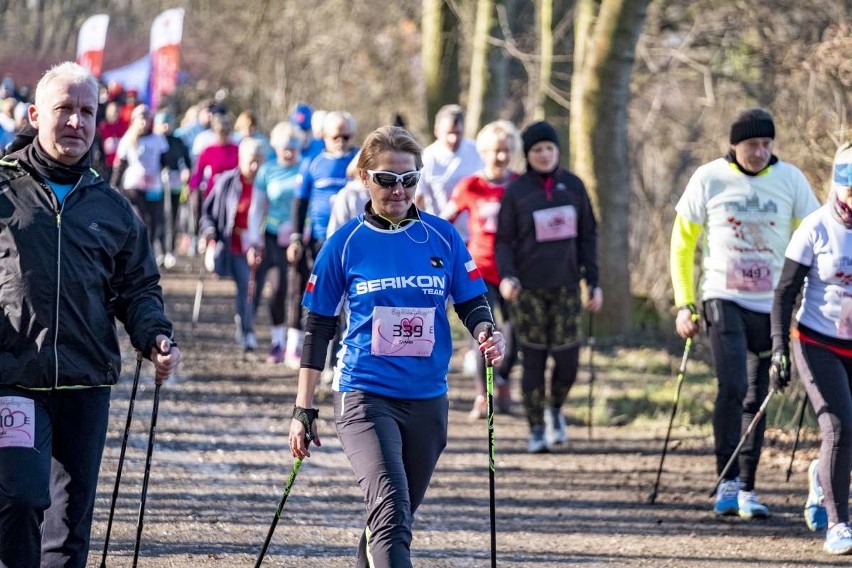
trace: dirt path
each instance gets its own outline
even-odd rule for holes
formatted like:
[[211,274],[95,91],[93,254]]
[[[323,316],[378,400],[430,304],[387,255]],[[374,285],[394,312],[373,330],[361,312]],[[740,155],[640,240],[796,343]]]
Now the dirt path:
[[[677,447],[669,455],[656,505],[646,502],[654,480],[665,422],[650,426],[596,427],[591,442],[581,424],[571,424],[569,446],[559,453],[531,456],[525,453],[527,428],[519,417],[496,416],[498,561],[500,566],[542,568],[568,565],[587,566],[702,568],[804,567],[837,566],[837,560],[821,553],[822,537],[806,531],[800,511],[806,495],[805,468],[813,446],[801,453],[791,483],[783,483],[789,452],[766,450],[760,472],[760,494],[775,512],[765,523],[713,518],[707,493],[714,480],[708,432],[676,431]],[[246,361],[232,342],[231,283],[207,281],[199,331],[192,339],[189,324],[195,279],[187,267],[167,275],[163,284],[185,356],[181,374],[162,391],[140,566],[163,567],[252,566],[273,515],[292,462],[286,449],[286,429],[295,391],[295,373],[263,362],[263,354]],[[456,373],[451,376],[450,441],[416,521],[413,548],[415,567],[490,567],[486,428],[483,422],[471,425],[466,419],[473,395],[470,379]],[[353,553],[364,520],[361,496],[329,422],[322,421],[323,445],[303,466],[284,510],[264,566],[333,568],[353,566]],[[144,364],[110,548],[110,566],[130,566],[152,404],[151,366]],[[91,567],[99,564],[130,388],[133,359],[128,353],[122,383],[114,389],[111,426],[103,467],[92,538]],[[267,311],[262,307],[259,328],[262,349],[268,340]],[[599,367],[596,380],[607,385],[607,368]],[[327,404],[322,405],[321,419],[332,415]],[[577,393],[571,404],[581,407],[583,398]],[[666,377],[640,377],[636,379],[666,381]],[[454,359],[454,369],[459,368],[460,350]]]

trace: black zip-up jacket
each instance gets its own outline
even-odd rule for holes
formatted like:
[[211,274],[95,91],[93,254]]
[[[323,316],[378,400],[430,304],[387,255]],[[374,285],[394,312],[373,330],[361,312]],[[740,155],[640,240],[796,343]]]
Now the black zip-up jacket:
[[28,163],[25,148],[0,160],[0,357],[0,384],[36,389],[113,385],[120,375],[121,356],[114,319],[122,320],[134,347],[148,357],[159,333],[172,338],[172,324],[165,316],[158,271],[147,237],[147,230],[126,199],[92,171],[84,174],[61,205],[51,188]]
[[[565,287],[576,290],[582,277],[591,289],[598,286],[597,241],[597,225],[589,198],[581,178],[559,167],[554,175],[552,192],[548,195],[539,175],[530,171],[508,184],[501,202],[496,237],[495,254],[499,272],[503,278],[517,277],[524,289],[547,289]],[[539,241],[536,236],[536,226],[534,216],[537,212],[561,207],[571,209],[575,219],[576,235],[570,238]]]

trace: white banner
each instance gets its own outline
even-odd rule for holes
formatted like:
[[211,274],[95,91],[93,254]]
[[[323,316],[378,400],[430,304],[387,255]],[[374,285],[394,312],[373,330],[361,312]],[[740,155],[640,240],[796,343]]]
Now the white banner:
[[109,20],[109,15],[105,14],[98,14],[92,16],[85,20],[80,29],[78,34],[77,53],[76,62],[88,68],[93,75],[99,76],[102,68],[103,56]]
[[150,106],[155,109],[159,107],[162,96],[173,94],[177,86],[179,71],[179,51],[182,38],[182,32],[184,12],[183,7],[163,11],[154,21],[152,25],[150,38],[151,78]]

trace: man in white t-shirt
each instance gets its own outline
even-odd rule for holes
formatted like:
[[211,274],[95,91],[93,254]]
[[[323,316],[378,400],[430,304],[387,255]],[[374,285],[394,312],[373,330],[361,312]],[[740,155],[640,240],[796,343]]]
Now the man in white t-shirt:
[[[769,370],[771,353],[770,318],[774,290],[781,272],[785,249],[795,226],[819,205],[807,180],[798,168],[777,158],[773,153],[775,130],[772,117],[765,109],[755,108],[740,112],[730,129],[730,150],[726,156],[699,167],[690,180],[678,204],[671,242],[671,270],[677,313],[676,328],[681,338],[693,337],[698,331],[698,315],[693,284],[693,259],[699,237],[703,232],[701,291],[702,311],[718,378],[718,390],[713,417],[717,475],[721,473],[769,390]],[[756,498],[754,488],[765,423],[765,418],[754,429],[718,489],[714,509],[716,515],[738,515],[745,519],[769,517],[770,509]]]
[[[464,112],[458,104],[444,105],[436,114],[434,128],[435,142],[425,148],[422,155],[423,165],[421,177],[417,190],[418,207],[438,216],[447,204],[457,184],[460,180],[481,170],[484,165],[478,152],[474,141],[463,138],[464,124]],[[468,239],[468,214],[464,213],[456,218],[454,225],[466,243]]]

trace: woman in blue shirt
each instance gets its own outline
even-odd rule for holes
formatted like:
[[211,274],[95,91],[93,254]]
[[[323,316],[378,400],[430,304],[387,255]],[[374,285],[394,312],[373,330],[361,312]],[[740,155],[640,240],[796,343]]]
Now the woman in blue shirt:
[[418,210],[412,202],[422,166],[421,148],[405,129],[385,126],[367,136],[358,159],[359,176],[372,196],[363,214],[344,225],[327,240],[316,261],[303,299],[308,315],[297,397],[288,441],[294,458],[311,457],[305,435],[310,432],[315,446],[321,446],[315,422],[318,412],[313,406],[313,395],[324,365],[327,345],[334,335],[341,310],[348,320],[333,379],[335,420],[338,436],[365,496],[367,522],[358,551],[358,566],[367,566],[367,556],[372,558],[370,566],[384,568],[410,566],[413,514],[422,501],[438,459],[447,442],[448,405],[446,376],[453,347],[446,307],[451,299],[462,322],[480,343],[480,349],[494,366],[501,362],[505,342],[499,332],[486,336],[494,321],[485,296],[486,286],[458,233],[448,222]]

